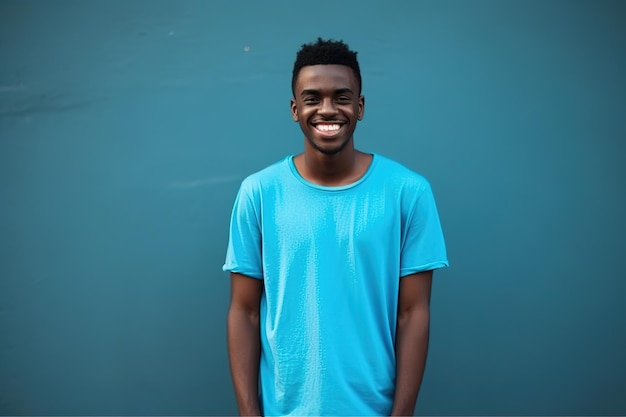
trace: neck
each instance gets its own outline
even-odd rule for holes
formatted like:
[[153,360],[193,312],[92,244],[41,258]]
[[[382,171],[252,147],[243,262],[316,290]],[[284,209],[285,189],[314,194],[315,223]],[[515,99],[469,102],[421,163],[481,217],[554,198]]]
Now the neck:
[[350,142],[344,149],[334,154],[326,154],[312,147],[305,147],[305,152],[295,157],[294,162],[301,176],[307,180],[316,184],[326,186],[338,186],[351,184],[359,179],[365,172],[369,166],[370,156],[363,153],[355,149]]

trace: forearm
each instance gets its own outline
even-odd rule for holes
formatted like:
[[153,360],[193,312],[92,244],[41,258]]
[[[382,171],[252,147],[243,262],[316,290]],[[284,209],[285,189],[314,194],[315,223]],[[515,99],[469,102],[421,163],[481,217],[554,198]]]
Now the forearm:
[[260,331],[258,314],[236,309],[231,307],[228,316],[228,347],[231,373],[240,415],[245,416],[260,415],[260,410],[258,396],[258,383],[260,352]]
[[408,416],[413,414],[425,367],[428,348],[430,315],[428,307],[411,310],[399,315],[396,336],[396,388],[391,416]]

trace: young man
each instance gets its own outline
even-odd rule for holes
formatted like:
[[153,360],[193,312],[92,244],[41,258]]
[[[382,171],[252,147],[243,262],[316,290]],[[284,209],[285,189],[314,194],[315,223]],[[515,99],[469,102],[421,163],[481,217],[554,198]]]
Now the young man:
[[224,270],[231,272],[231,303],[228,315],[228,340],[231,371],[240,415],[412,415],[425,366],[429,331],[429,307],[432,271],[448,265],[442,232],[430,185],[423,177],[380,155],[360,152],[354,148],[353,133],[364,112],[360,70],[355,53],[342,41],[322,40],[301,46],[293,68],[291,114],[304,134],[304,153],[287,158],[243,180],[232,213],[229,243]]

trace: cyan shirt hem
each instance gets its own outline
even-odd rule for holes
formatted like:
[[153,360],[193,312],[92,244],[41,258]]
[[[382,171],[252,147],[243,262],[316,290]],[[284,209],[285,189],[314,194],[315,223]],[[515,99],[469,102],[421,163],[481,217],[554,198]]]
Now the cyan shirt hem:
[[449,266],[448,260],[443,260],[441,261],[431,262],[423,265],[409,268],[405,268],[400,270],[400,277],[404,277],[413,274],[433,270],[444,268]]
[[236,266],[230,266],[225,264],[222,268],[223,272],[228,272],[235,273],[247,276],[252,278],[259,279],[263,279],[263,277],[262,273],[260,273],[240,268]]

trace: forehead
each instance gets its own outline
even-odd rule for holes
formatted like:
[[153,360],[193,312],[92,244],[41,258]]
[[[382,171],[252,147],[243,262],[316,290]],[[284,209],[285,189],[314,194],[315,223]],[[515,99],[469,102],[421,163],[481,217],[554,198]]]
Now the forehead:
[[358,88],[355,76],[351,68],[343,65],[313,65],[303,67],[300,71],[295,86],[296,93],[303,90],[310,89],[320,90],[323,89],[334,89],[349,88],[357,94]]

